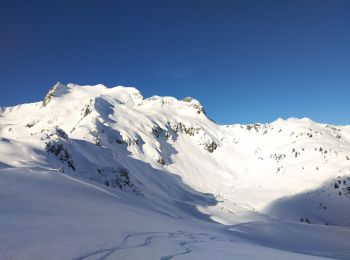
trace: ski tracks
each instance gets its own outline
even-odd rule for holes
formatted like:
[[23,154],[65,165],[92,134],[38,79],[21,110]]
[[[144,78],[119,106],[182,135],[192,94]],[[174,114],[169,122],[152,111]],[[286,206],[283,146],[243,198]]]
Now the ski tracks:
[[[115,256],[122,251],[126,253],[127,250],[131,250],[130,253],[136,249],[146,249],[152,247],[154,252],[159,252],[158,259],[163,260],[169,260],[181,255],[190,254],[193,250],[191,245],[213,241],[218,241],[232,242],[234,240],[222,238],[204,233],[192,233],[184,231],[178,231],[176,232],[146,232],[132,233],[125,236],[121,242],[117,246],[109,248],[102,249],[88,253],[88,254],[75,258],[75,260],[80,260],[97,259],[101,260],[108,259],[116,259]],[[158,248],[154,244],[153,246],[151,241],[160,239],[171,245],[171,249],[166,250],[170,253],[161,255],[163,248]]]

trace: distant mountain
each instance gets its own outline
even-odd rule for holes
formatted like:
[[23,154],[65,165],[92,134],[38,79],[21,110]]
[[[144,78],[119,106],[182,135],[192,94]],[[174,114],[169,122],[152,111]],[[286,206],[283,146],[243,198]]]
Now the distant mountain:
[[[50,203],[56,203],[54,198],[79,197],[86,192],[89,201],[94,201],[97,197],[79,187],[73,189],[70,185],[77,182],[110,196],[108,200],[114,198],[119,210],[113,213],[115,218],[128,212],[137,212],[128,214],[117,228],[122,231],[144,218],[143,214],[163,215],[173,222],[182,221],[218,222],[229,227],[235,227],[233,231],[251,242],[262,234],[264,238],[270,236],[256,227],[248,232],[244,223],[264,223],[268,226],[278,225],[277,230],[293,227],[302,233],[310,227],[315,240],[321,232],[341,232],[330,231],[328,226],[343,226],[349,236],[350,216],[350,126],[336,126],[316,123],[309,119],[279,119],[269,124],[233,125],[219,125],[208,118],[200,102],[190,97],[179,100],[172,97],[154,96],[146,99],[136,88],[120,87],[108,88],[102,85],[84,86],[58,83],[49,90],[43,101],[0,109],[0,195],[9,197],[0,212],[13,212],[11,219],[18,217],[15,193],[21,205],[25,197],[34,204],[39,200],[31,193],[42,189],[42,194],[51,200],[43,200],[40,209],[22,210],[27,222],[33,211],[38,219],[54,218],[54,210],[46,215]],[[313,244],[309,247],[297,246],[276,246],[281,237],[267,245],[269,247],[311,255],[341,258],[350,257],[349,252],[341,251],[346,247],[345,236],[335,233],[335,246],[318,252],[312,251]],[[79,223],[79,217],[84,223],[84,210],[78,214],[65,209],[67,200],[62,200],[57,207],[64,211]],[[96,207],[105,209],[103,199],[96,204],[83,200],[76,201],[77,205],[86,205],[88,213]],[[72,258],[84,255],[78,247],[58,256]],[[7,235],[18,244],[15,224]],[[93,221],[107,221],[92,214],[88,216]],[[30,249],[24,247],[24,256],[31,256]],[[173,233],[174,237],[187,237],[182,233]],[[171,231],[160,236],[171,238]],[[189,258],[195,257],[182,248]],[[96,248],[96,241],[90,242],[92,248]],[[105,250],[106,257],[115,254]],[[152,228],[162,232],[167,228]],[[258,244],[266,245],[263,238]],[[21,253],[11,254],[20,258]],[[1,250],[9,250],[5,245]],[[50,238],[53,243],[58,239]],[[97,250],[92,256],[98,256]],[[40,254],[32,254],[40,258]]]

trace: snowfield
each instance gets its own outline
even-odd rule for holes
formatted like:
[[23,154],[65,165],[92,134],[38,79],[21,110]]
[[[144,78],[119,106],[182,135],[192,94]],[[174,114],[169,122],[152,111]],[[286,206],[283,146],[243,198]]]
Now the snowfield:
[[316,123],[309,119],[279,119],[269,124],[235,125],[218,125],[207,117],[199,101],[189,98],[178,100],[172,97],[153,96],[145,99],[137,89],[124,87],[84,86],[57,83],[41,102],[0,109],[0,259],[280,259],[315,259],[319,258],[350,259],[350,126],[335,126]]

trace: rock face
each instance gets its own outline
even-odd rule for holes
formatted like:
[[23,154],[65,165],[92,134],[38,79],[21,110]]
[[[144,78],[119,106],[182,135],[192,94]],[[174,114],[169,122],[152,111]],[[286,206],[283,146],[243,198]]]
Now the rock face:
[[[180,200],[184,198],[183,192],[190,187],[193,191],[212,194],[216,197],[222,198],[215,207],[206,209],[209,214],[217,215],[224,214],[223,209],[229,207],[231,212],[237,213],[249,211],[252,215],[263,213],[299,222],[301,218],[312,223],[349,225],[350,203],[349,195],[350,187],[350,127],[319,124],[308,119],[279,119],[269,124],[233,125],[217,125],[207,117],[199,101],[192,98],[178,100],[172,97],[153,96],[145,99],[137,89],[124,87],[108,88],[102,85],[90,86],[64,85],[58,82],[48,93],[43,102],[9,108],[2,108],[0,120],[0,163],[16,167],[33,166],[58,169],[61,173],[89,180],[121,192],[149,196],[157,196],[164,199],[174,198]],[[225,221],[231,224],[231,217],[225,217]]]
[[187,97],[182,100],[185,102],[190,103],[190,105],[196,109],[198,114],[202,113],[206,115],[205,111],[203,107],[198,100],[194,99],[191,97]]
[[57,82],[48,92],[44,99],[42,103],[42,107],[45,107],[54,97],[58,97],[66,93],[68,88],[67,87],[67,86],[62,84],[59,82]]

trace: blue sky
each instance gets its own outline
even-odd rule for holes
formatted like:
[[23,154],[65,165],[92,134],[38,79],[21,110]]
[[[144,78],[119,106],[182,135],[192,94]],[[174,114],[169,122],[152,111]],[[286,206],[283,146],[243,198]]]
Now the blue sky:
[[241,123],[270,122],[279,117],[309,117],[317,121],[336,124],[350,124],[350,1],[333,0],[279,1],[223,1],[190,1],[168,1],[96,1],[8,1],[0,0],[0,107],[37,101],[43,98],[49,88],[56,82],[84,84],[95,84],[135,86],[147,97],[153,95],[166,95],[178,97],[192,96],[200,100],[210,117],[219,123]]

